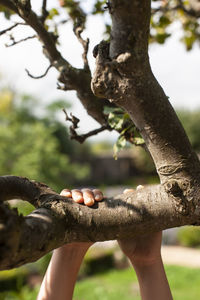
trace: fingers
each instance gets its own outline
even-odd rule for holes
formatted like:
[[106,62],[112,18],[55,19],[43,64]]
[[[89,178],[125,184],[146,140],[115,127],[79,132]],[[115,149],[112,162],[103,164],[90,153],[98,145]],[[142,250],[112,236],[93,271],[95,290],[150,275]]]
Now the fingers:
[[95,198],[95,201],[99,201],[103,200],[104,197],[102,192],[98,189],[93,189],[93,193]]
[[[135,189],[126,189],[122,192],[125,194],[131,192],[135,191],[133,190]],[[144,187],[143,185],[139,185],[136,187],[136,191],[142,190]]]
[[122,192],[125,194],[131,192],[135,191],[133,190],[135,189],[126,189]]
[[71,190],[67,189],[63,189],[60,194],[60,195],[71,198],[72,196]]
[[96,189],[92,190],[86,188],[81,190],[77,189],[69,190],[70,189],[65,189],[61,191],[60,195],[65,196],[71,198],[77,203],[83,203],[87,206],[91,206],[94,205],[95,201],[100,201],[104,198],[103,194],[100,190]]
[[83,196],[84,202],[85,205],[88,206],[92,206],[95,202],[95,200],[93,192],[89,189],[82,189]]

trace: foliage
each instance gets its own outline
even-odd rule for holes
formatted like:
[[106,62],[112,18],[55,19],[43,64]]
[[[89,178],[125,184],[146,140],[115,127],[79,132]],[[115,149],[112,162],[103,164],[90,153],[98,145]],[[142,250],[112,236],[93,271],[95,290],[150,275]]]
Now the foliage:
[[200,110],[191,111],[185,110],[178,110],[177,113],[178,116],[188,136],[194,150],[198,152],[200,151],[200,135],[199,126],[200,114]]
[[109,116],[108,117],[108,122],[111,128],[112,128],[119,132],[120,134],[113,148],[114,152],[114,158],[117,159],[117,153],[126,146],[127,142],[127,140],[131,141],[133,144],[138,145],[143,145],[144,141],[139,134],[136,128],[130,120],[129,114],[125,112],[120,108],[105,107],[104,109],[104,113]]
[[[81,179],[88,175],[88,166],[80,166],[78,163],[72,163],[66,150],[66,146],[70,144],[69,140],[63,125],[58,121],[52,121],[53,103],[51,106],[51,112],[50,117],[47,115],[42,118],[37,117],[34,108],[35,103],[31,97],[25,96],[20,98],[9,90],[3,90],[0,96],[1,100],[0,113],[0,139],[1,145],[0,154],[1,158],[0,165],[0,175],[9,174],[28,177],[45,183],[49,185],[53,188],[58,191],[67,185],[70,185],[76,181]],[[56,108],[58,103],[54,103]],[[70,145],[72,149],[74,147]]]
[[[152,10],[151,23],[150,36],[149,43],[155,43],[164,44],[168,38],[172,36],[172,32],[171,28],[173,24],[179,24],[181,29],[180,31],[182,34],[180,41],[184,44],[187,50],[191,50],[196,42],[199,44],[200,40],[200,30],[199,17],[197,13],[195,16],[195,12],[189,4],[189,1],[183,1],[182,7],[179,0],[167,0],[169,1],[161,0],[152,0]],[[108,8],[107,9],[106,1],[100,0],[95,0],[94,7],[92,13],[95,14],[105,14]],[[106,28],[105,32],[108,34],[110,31],[110,25],[106,24]]]
[[178,234],[178,239],[181,245],[191,247],[199,247],[200,245],[200,227],[191,226],[188,226],[181,228]]

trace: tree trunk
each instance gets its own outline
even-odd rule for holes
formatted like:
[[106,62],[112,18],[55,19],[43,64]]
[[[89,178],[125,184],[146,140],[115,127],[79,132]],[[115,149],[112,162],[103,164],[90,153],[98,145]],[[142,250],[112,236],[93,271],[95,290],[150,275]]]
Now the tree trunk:
[[[148,56],[148,46],[150,11],[150,0],[142,1],[112,0],[108,6],[112,17],[112,28],[110,45],[104,42],[100,43],[96,59],[97,66],[92,82],[92,88],[95,95],[122,107],[127,111],[143,137],[155,163],[161,181],[160,185],[145,188],[126,195],[119,195],[96,204],[91,208],[75,203],[68,199],[57,194],[45,185],[14,176],[0,177],[1,202],[0,207],[0,268],[4,269],[13,267],[36,260],[51,250],[68,242],[79,241],[100,241],[132,237],[176,226],[188,224],[199,224],[200,208],[199,199],[200,195],[199,191],[200,179],[199,181],[200,164],[177,117],[166,96],[152,73]],[[35,28],[42,38],[50,57],[50,61],[63,73],[59,64],[55,62],[59,55],[46,34],[37,23],[35,16],[30,13],[29,17],[22,15],[29,25]],[[36,211],[25,217],[19,216],[15,210],[10,210],[2,201],[14,198],[20,198],[28,201],[36,207]],[[75,82],[77,78],[73,70],[65,74],[71,78],[72,86],[80,93]],[[100,122],[104,122],[101,106],[99,117],[95,116]],[[8,6],[9,1],[0,0],[1,4]]]

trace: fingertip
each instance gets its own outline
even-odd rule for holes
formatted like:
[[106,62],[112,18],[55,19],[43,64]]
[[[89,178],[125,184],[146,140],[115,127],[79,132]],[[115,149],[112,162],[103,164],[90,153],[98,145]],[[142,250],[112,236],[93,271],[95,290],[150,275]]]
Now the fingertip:
[[136,188],[137,191],[143,189],[145,187],[142,185],[138,185]]
[[123,192],[124,194],[132,192],[134,192],[134,189],[125,189]]
[[84,197],[84,203],[85,205],[91,207],[89,206],[93,206],[95,202],[94,198],[88,198],[90,197],[86,198],[86,200]]
[[61,196],[63,196],[71,198],[72,196],[71,190],[67,189],[63,189],[60,193]]
[[93,190],[87,189],[83,189],[82,192],[83,190],[83,194],[84,204],[87,206],[91,206],[93,205],[95,201],[93,192],[91,191]]
[[73,189],[72,192],[72,199],[77,203],[83,203],[84,201],[83,197],[83,193],[79,190],[77,189]]
[[95,200],[95,201],[99,202],[97,201],[102,201],[104,197],[102,192],[98,189],[94,189],[93,192]]

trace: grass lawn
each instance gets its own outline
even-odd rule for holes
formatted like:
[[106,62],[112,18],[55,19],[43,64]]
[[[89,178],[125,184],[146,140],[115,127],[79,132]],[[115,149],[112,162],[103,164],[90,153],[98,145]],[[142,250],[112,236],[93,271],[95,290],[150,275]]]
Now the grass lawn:
[[[139,289],[135,273],[132,268],[124,270],[112,270],[108,272],[91,276],[86,279],[77,282],[73,300],[140,300]],[[189,268],[176,266],[166,266],[165,268],[172,292],[174,300],[196,300],[200,299],[200,269]],[[36,300],[39,287],[38,287],[33,290],[24,285],[19,291],[7,291],[0,293],[0,300]],[[160,298],[162,300],[162,294]]]
[[[132,269],[120,270],[112,271],[102,274],[93,276],[77,283],[75,290],[74,296],[74,300],[123,300],[139,300],[140,298],[138,285],[135,273]],[[200,299],[200,269],[195,269],[183,267],[175,266],[165,266],[166,271],[172,292],[174,300],[195,300]],[[162,294],[161,297],[162,300]]]

